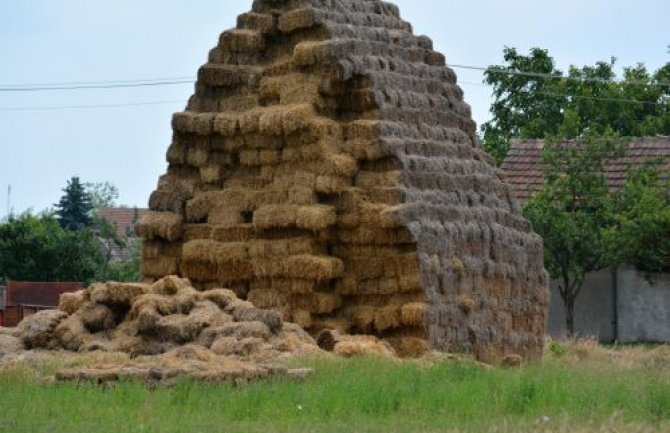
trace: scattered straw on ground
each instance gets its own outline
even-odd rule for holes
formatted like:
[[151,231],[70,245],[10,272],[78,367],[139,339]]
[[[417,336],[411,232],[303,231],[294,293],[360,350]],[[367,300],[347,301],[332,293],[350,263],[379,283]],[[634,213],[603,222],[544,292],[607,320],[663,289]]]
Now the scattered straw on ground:
[[334,331],[330,335],[334,342],[323,350],[298,324],[283,322],[279,312],[258,308],[250,302],[241,300],[232,291],[225,289],[198,291],[192,287],[188,279],[170,276],[151,284],[127,283],[97,283],[84,290],[63,295],[58,309],[42,311],[23,320],[17,328],[0,328],[0,367],[23,362],[31,366],[50,364],[57,380],[88,380],[102,382],[130,379],[168,383],[179,377],[186,376],[196,380],[242,382],[279,375],[304,378],[310,373],[305,370],[284,368],[281,361],[288,358],[333,352],[342,356],[397,356],[391,346],[375,337],[365,336],[343,336]]
[[97,283],[85,290],[63,296],[58,310],[42,311],[27,318],[15,329],[0,328],[0,363],[7,364],[23,361],[34,364],[49,359],[62,366],[54,373],[58,380],[91,380],[103,382],[127,378],[160,381],[168,381],[177,377],[186,376],[199,380],[236,382],[267,378],[278,374],[305,377],[307,373],[301,370],[294,371],[276,366],[279,359],[292,356],[313,354],[321,351],[311,337],[296,324],[283,322],[278,312],[256,308],[251,302],[241,301],[231,290],[218,289],[201,292],[194,289],[188,280],[170,276],[151,284]]

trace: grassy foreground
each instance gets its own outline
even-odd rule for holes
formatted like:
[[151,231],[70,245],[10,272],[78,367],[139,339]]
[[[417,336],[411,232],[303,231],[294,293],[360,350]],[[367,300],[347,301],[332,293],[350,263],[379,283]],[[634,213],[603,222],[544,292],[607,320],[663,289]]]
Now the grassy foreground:
[[670,432],[670,358],[634,349],[644,355],[639,359],[612,351],[580,354],[575,348],[554,347],[543,362],[517,369],[484,368],[470,361],[398,361],[374,359],[330,360],[302,360],[316,369],[315,376],[303,383],[283,381],[259,383],[236,389],[229,386],[183,382],[172,388],[151,389],[139,383],[123,383],[111,388],[89,385],[65,384],[43,385],[29,368],[19,366],[0,373],[0,432],[85,432],[89,433],[150,432],[437,432]]

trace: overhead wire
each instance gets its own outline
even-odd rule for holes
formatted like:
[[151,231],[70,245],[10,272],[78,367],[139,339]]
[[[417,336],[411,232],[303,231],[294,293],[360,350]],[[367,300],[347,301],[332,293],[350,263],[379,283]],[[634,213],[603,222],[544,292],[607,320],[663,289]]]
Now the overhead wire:
[[148,101],[144,102],[130,103],[106,104],[78,105],[51,106],[15,107],[8,107],[0,108],[0,112],[39,111],[50,111],[73,110],[90,109],[111,108],[146,106],[180,103],[186,102],[182,99],[176,99],[174,100]]
[[34,87],[57,86],[93,85],[108,84],[136,83],[149,82],[156,82],[180,80],[194,80],[194,77],[190,76],[178,76],[176,77],[163,77],[147,79],[136,79],[114,80],[77,81],[54,82],[46,83],[33,83],[11,84],[0,85],[0,87]]
[[509,69],[502,66],[490,66],[488,67],[456,64],[448,64],[449,67],[458,69],[482,71],[488,73],[499,73],[518,76],[522,76],[536,78],[574,81],[590,83],[613,84],[625,84],[658,87],[670,87],[670,82],[663,81],[657,82],[648,82],[636,80],[616,81],[604,78],[575,77],[573,76],[559,75],[548,73],[543,73],[524,71],[518,71]]
[[106,83],[100,82],[65,84],[37,85],[28,86],[10,85],[0,85],[0,92],[31,92],[48,91],[73,90],[108,89],[144,87],[152,87],[183,84],[193,84],[195,79],[189,78],[187,79],[179,79],[159,81],[141,80],[139,81],[115,82]]
[[[604,102],[627,103],[634,104],[653,105],[666,106],[670,107],[670,101],[666,102],[644,101],[633,99],[600,97],[594,96],[578,95],[564,94],[552,92],[534,91],[533,94],[537,94],[552,97],[569,99],[569,98],[600,101]],[[492,87],[488,84],[471,82],[467,81],[459,81],[458,83],[462,85],[466,85],[484,87]],[[524,93],[530,93],[529,91]]]
[[[123,87],[137,87],[171,85],[195,83],[195,78],[191,76],[181,76],[146,79],[88,81],[21,84],[0,84],[0,92],[63,90],[96,89],[101,89]],[[457,64],[446,64],[451,68],[498,73],[536,78],[609,84],[624,84],[650,86],[670,87],[670,82],[651,82],[634,80],[616,81],[604,78],[588,77],[578,77],[545,73],[512,70],[503,66],[481,66]]]
[[[22,84],[10,84],[0,85],[0,93],[17,92],[60,91],[151,87],[186,84],[191,84],[195,83],[195,77],[178,77],[126,80],[111,80]],[[461,69],[500,73],[544,79],[561,80],[601,83],[635,84],[653,86],[670,86],[670,83],[663,82],[655,83],[650,83],[638,81],[615,82],[605,79],[578,77],[504,69],[500,66],[485,67],[469,65],[449,64],[449,67]],[[51,106],[15,107],[0,107],[0,112],[23,111],[46,111],[125,107],[155,105],[180,102],[180,100],[168,100],[166,101],[152,101],[133,103]],[[670,102],[643,101],[634,99],[598,97],[594,96],[575,95],[538,91],[536,94],[560,98],[569,98],[618,103],[625,103],[649,105],[670,106]],[[491,84],[460,81],[459,84],[489,87]]]

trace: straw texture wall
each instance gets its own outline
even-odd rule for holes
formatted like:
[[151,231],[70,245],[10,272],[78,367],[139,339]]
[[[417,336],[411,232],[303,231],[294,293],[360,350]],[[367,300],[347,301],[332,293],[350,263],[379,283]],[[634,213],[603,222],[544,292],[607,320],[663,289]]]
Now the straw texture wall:
[[521,215],[508,188],[501,182],[489,157],[479,148],[469,108],[443,55],[433,50],[430,38],[413,35],[411,25],[400,18],[398,7],[378,0],[254,0],[252,12],[239,16],[237,29],[225,31],[199,72],[195,91],[186,110],[173,116],[174,139],[167,152],[169,167],[150,199],[151,212],[136,228],[144,238],[143,274],[153,280],[174,272],[189,278],[199,289],[226,286],[263,308],[273,308],[315,333],[325,328],[357,334],[375,334],[389,341],[400,354],[417,355],[430,348],[474,353],[483,360],[493,360],[515,352],[529,359],[540,355],[548,300],[547,277],[542,264],[542,242]]

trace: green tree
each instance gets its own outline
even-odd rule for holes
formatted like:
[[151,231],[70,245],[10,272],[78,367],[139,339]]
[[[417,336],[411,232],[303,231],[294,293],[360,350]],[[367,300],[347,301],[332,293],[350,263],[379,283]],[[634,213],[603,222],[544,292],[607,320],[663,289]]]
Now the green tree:
[[101,182],[95,183],[87,182],[83,184],[90,197],[91,204],[94,211],[98,211],[103,208],[109,208],[116,207],[119,196],[119,191],[117,187],[110,182]]
[[[91,227],[98,239],[100,244],[103,260],[97,279],[104,281],[111,279],[120,280],[124,281],[133,277],[125,275],[123,266],[127,263],[112,263],[113,254],[115,250],[128,247],[128,234],[122,235],[119,234],[116,226],[104,218],[101,214],[101,209],[116,207],[119,194],[118,188],[110,182],[101,182],[97,183],[84,183],[85,189],[91,199],[91,203],[93,207]],[[127,265],[128,269],[132,269],[132,265]],[[123,278],[118,278],[120,274]]]
[[70,230],[77,230],[90,227],[92,223],[92,214],[93,206],[91,202],[91,198],[84,185],[80,182],[79,178],[75,176],[68,181],[66,186],[63,190],[64,194],[56,206],[56,214],[61,227]]
[[532,223],[535,230],[544,239],[545,265],[552,278],[559,279],[559,291],[566,310],[566,326],[569,333],[574,334],[574,310],[577,299],[582,290],[586,274],[608,266],[607,258],[610,250],[606,242],[608,230],[612,226],[611,204],[604,176],[604,168],[607,160],[618,152],[617,142],[612,136],[605,139],[590,137],[583,144],[565,143],[561,140],[549,141],[545,146],[543,158],[545,163],[545,182],[542,189],[527,202],[524,208],[524,214]]
[[100,215],[96,214],[93,218],[92,226],[99,242],[103,261],[97,278],[102,281],[106,281],[111,278],[109,274],[114,251],[119,248],[126,248],[128,243],[127,238],[118,234],[116,227]]
[[629,170],[627,180],[622,189],[614,195],[614,223],[607,233],[607,241],[611,246],[609,261],[616,265],[625,263],[633,265],[640,270],[648,272],[658,272],[670,269],[670,179],[664,184],[659,182],[659,173],[652,161],[648,166],[635,170]]
[[640,171],[631,171],[621,191],[614,193],[608,190],[604,173],[609,160],[622,154],[626,146],[626,141],[607,131],[603,136],[591,131],[581,140],[569,142],[562,139],[551,139],[546,142],[543,157],[545,165],[545,178],[543,186],[524,206],[524,214],[532,223],[535,230],[544,240],[545,264],[552,278],[558,280],[558,289],[566,311],[565,321],[568,333],[575,334],[574,311],[577,300],[584,287],[585,276],[590,272],[624,263],[644,264],[648,270],[659,270],[668,264],[670,241],[670,211],[666,188],[659,187],[657,172],[650,168]]
[[62,228],[56,218],[52,214],[35,215],[25,214],[18,217],[12,217],[5,223],[0,225],[0,275],[7,279],[31,281],[76,281],[89,282],[94,279],[102,262],[102,258],[98,242],[89,230],[67,230]]
[[[504,53],[505,66],[491,66],[485,74],[485,83],[493,86],[494,101],[490,110],[494,119],[482,125],[485,149],[499,162],[503,160],[509,150],[510,139],[514,137],[525,138],[543,137],[551,132],[556,133],[556,125],[562,123],[562,111],[565,107],[564,100],[553,96],[555,83],[545,77],[547,75],[559,78],[564,74],[556,68],[554,60],[545,49],[533,48],[528,56],[520,55],[515,48],[505,48]],[[529,72],[538,76],[516,75],[523,72]]]
[[141,240],[137,240],[130,245],[132,249],[132,255],[129,260],[110,264],[107,270],[107,277],[103,280],[110,280],[122,282],[139,282],[141,279],[141,271],[140,273],[141,265]]
[[566,138],[580,137],[586,132],[603,134],[608,129],[622,136],[640,136],[670,133],[670,62],[652,74],[641,64],[623,69],[623,77],[619,78],[615,72],[616,59],[581,67],[571,66],[567,74],[557,69],[555,61],[545,49],[533,48],[528,55],[520,54],[515,48],[504,48],[504,65],[490,67],[486,72],[484,82],[493,86],[494,101],[491,108],[492,120],[483,124],[482,129],[485,149],[501,162],[507,154],[512,138],[526,139],[543,138],[560,135]]

